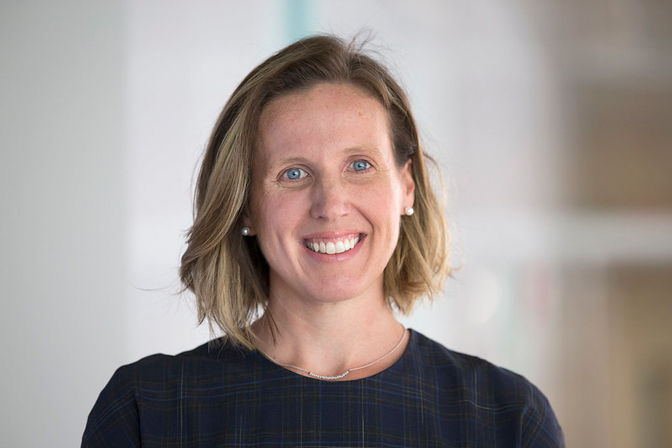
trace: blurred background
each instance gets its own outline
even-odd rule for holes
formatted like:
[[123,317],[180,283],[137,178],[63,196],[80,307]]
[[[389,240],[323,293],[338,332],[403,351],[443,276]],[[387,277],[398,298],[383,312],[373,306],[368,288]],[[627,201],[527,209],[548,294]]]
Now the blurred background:
[[404,323],[456,350],[474,354],[525,375],[545,392],[555,409],[570,447],[672,447],[672,25],[672,0],[461,1],[451,0],[232,1],[96,0],[3,0],[0,4],[0,256],[2,368],[0,375],[0,447],[78,447],[89,410],[116,367],[156,352],[176,354],[208,340],[207,328],[197,328],[192,303],[181,291],[176,272],[191,218],[191,198],[196,166],[219,111],[239,81],[259,62],[296,38],[320,31],[350,37],[362,29],[372,32],[371,49],[379,53],[409,91],[427,151],[438,159],[446,184],[448,217],[452,230],[454,274],[443,298],[421,307]]

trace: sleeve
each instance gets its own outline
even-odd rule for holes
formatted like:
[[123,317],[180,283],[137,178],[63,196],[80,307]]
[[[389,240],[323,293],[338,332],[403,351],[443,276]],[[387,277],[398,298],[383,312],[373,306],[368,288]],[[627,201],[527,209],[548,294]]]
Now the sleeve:
[[528,405],[525,409],[523,415],[522,430],[521,434],[522,442],[521,446],[527,448],[565,448],[564,434],[552,408],[548,400],[540,390],[530,383],[528,383],[530,390],[530,399]]
[[135,396],[135,388],[128,371],[128,366],[118,369],[99,396],[88,418],[81,445],[82,448],[105,447],[140,447],[140,430],[138,406]]

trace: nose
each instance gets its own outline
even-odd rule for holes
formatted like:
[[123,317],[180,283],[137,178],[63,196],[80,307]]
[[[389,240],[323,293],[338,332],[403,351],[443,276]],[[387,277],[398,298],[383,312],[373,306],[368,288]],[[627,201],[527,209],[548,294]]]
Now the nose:
[[310,212],[312,217],[316,219],[321,219],[329,221],[333,221],[339,218],[347,215],[350,211],[350,204],[347,192],[347,187],[338,179],[325,179],[323,178],[314,184],[311,196],[312,203]]

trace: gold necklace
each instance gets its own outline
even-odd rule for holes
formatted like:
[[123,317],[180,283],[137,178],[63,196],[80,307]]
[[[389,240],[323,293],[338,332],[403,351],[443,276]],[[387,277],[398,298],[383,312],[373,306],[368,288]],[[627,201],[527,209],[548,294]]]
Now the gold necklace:
[[301,371],[314,378],[332,381],[341,379],[354,371],[363,369],[372,366],[377,363],[388,357],[400,347],[405,339],[407,330],[402,326],[403,331],[402,336],[398,343],[386,354],[372,362],[362,366],[351,368],[341,374],[334,376],[330,376],[320,375],[294,365],[280,363],[262,350],[258,349],[262,354],[274,363],[282,367],[290,368]]

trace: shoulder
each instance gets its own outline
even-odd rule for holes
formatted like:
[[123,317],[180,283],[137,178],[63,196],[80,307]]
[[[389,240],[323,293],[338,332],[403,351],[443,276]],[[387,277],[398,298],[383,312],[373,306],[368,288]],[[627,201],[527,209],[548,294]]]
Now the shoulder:
[[531,400],[538,396],[544,396],[535,386],[522,376],[478,357],[451,350],[419,333],[414,332],[414,345],[413,350],[416,356],[416,361],[422,364],[424,368],[433,372],[437,377],[437,381],[459,382],[461,386],[478,394],[480,398],[491,401],[497,398],[512,397],[524,401]]
[[186,370],[195,373],[207,374],[208,371],[224,364],[233,364],[245,358],[247,352],[237,350],[228,344],[211,341],[193,349],[176,355],[156,354],[148,356],[130,364],[122,366],[115,372],[113,379],[117,378],[121,381],[128,382],[143,382],[148,380],[157,379],[164,381],[175,375],[180,375]]
[[135,362],[118,368],[100,394],[89,415],[82,443],[82,447],[126,446],[129,440],[139,442],[140,432],[139,422],[141,415],[156,404],[171,405],[186,387],[205,386],[220,380],[222,367],[228,365],[234,368],[247,355],[224,344],[218,346],[208,343],[189,351],[174,355],[157,354],[146,357]]
[[534,446],[547,447],[565,446],[562,431],[548,399],[538,388],[524,377],[518,374],[477,357],[453,351],[415,331],[414,351],[418,362],[422,364],[424,370],[429,371],[440,390],[454,402],[460,402],[463,414],[490,426],[498,428],[499,433],[510,432],[509,436],[524,441],[520,446]]
[[177,381],[182,381],[186,378],[191,380],[202,379],[217,375],[224,366],[233,367],[237,362],[245,358],[246,353],[235,349],[226,344],[214,344],[210,342],[188,351],[175,355],[155,354],[118,368],[107,385],[104,391],[114,392],[118,395],[123,395],[138,389],[151,389],[155,387],[169,388]]

